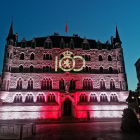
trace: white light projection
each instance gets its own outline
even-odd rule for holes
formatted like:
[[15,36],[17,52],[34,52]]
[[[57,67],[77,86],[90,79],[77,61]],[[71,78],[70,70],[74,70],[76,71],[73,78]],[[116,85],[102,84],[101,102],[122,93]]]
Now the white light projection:
[[[64,57],[60,59],[59,63],[59,67],[64,71],[67,72],[72,70],[75,71],[80,71],[84,68],[82,67],[85,67],[85,59],[81,56],[77,56],[71,57],[71,56],[73,53],[67,50],[68,51],[63,52]],[[81,59],[83,62],[83,66],[82,64],[81,68],[77,69],[73,68],[75,67],[75,59]],[[57,73],[57,68],[58,58],[56,55],[55,60],[55,70]]]

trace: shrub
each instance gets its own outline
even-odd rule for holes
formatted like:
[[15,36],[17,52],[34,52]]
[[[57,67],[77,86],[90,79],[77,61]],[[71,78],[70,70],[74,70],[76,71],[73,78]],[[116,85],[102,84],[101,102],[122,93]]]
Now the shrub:
[[139,123],[136,115],[132,109],[128,108],[123,110],[123,114],[121,126],[121,130],[124,132],[137,132],[139,129]]

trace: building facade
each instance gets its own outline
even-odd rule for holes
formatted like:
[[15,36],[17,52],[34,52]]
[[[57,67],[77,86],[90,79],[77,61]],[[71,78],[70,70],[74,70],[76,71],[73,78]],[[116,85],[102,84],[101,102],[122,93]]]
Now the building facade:
[[122,110],[127,107],[126,100],[128,93],[127,80],[125,70],[123,54],[123,50],[121,46],[122,43],[116,26],[116,37],[111,37],[111,42],[102,43],[98,40],[97,42],[91,39],[81,38],[76,34],[72,36],[61,36],[55,32],[54,35],[45,37],[37,38],[27,41],[24,37],[21,42],[18,42],[18,34],[13,34],[13,24],[11,24],[10,30],[7,39],[7,43],[5,46],[5,52],[1,77],[1,87],[0,96],[2,100],[2,104],[0,107],[0,120],[19,119],[56,119],[66,115],[70,115],[80,119],[81,118],[87,118],[87,116],[91,118],[118,118],[122,117]]

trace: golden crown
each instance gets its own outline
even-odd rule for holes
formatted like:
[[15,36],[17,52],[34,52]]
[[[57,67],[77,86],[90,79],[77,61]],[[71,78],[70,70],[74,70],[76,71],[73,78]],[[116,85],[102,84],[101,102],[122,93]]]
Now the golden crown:
[[67,50],[68,51],[63,52],[62,54],[65,56],[71,56],[72,53],[73,55],[73,53]]

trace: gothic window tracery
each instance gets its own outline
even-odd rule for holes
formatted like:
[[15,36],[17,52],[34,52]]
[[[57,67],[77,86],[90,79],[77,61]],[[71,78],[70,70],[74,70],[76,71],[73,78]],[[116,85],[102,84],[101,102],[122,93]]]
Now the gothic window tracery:
[[92,90],[93,88],[93,83],[91,79],[84,79],[83,82],[83,89],[86,90]]
[[47,102],[56,102],[55,95],[53,93],[48,95],[48,99]]
[[115,84],[113,79],[111,79],[110,82],[110,88],[111,90],[115,90]]
[[45,77],[41,82],[41,89],[44,90],[52,90],[52,81],[49,77],[49,79],[45,79]]
[[28,90],[33,90],[33,80],[30,78],[28,81]]
[[22,90],[22,81],[20,77],[19,80],[17,82],[17,88],[15,89],[19,90]]
[[102,78],[100,81],[100,88],[101,90],[105,90],[105,82]]
[[34,102],[33,99],[33,95],[31,94],[27,94],[25,98],[25,103],[33,103]]
[[45,98],[44,94],[39,93],[37,96],[37,98],[36,102],[39,103],[44,103],[45,102]]
[[14,97],[14,101],[12,102],[17,103],[22,103],[22,95],[20,94],[16,94]]
[[100,97],[100,102],[108,102],[107,95],[105,94],[101,94]]
[[97,102],[97,95],[95,94],[91,94],[90,97],[90,102]]
[[116,94],[111,94],[110,97],[110,102],[118,102],[118,99]]
[[81,94],[79,98],[79,102],[87,102],[87,96],[85,94]]
[[75,90],[76,88],[76,84],[74,79],[71,79],[70,81],[70,85],[69,89],[71,90]]
[[62,78],[59,82],[59,90],[65,90],[64,80]]

